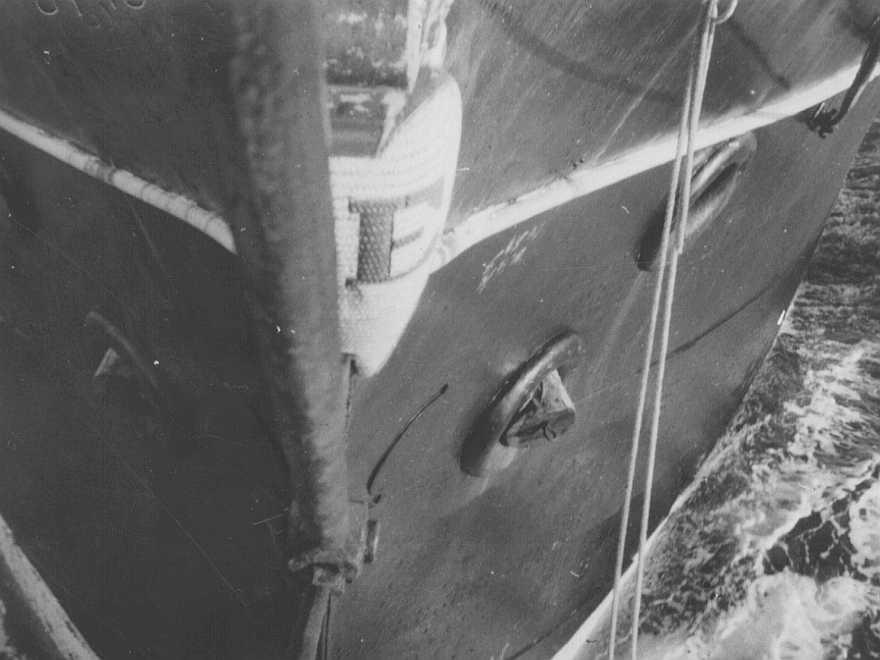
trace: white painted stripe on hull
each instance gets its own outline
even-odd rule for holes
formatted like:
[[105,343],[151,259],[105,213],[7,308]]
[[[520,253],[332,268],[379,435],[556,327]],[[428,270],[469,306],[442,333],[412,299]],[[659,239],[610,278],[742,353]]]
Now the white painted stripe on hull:
[[[612,618],[610,612],[612,605],[613,592],[608,592],[600,603],[564,646],[555,653],[552,660],[587,660],[600,657],[604,658],[607,653],[599,656],[593,650],[598,639],[609,634],[609,630],[602,626]],[[649,557],[653,547],[666,525],[668,517],[663,519],[648,539],[644,549],[645,555]],[[621,584],[632,584],[635,580],[636,562],[633,561],[621,577]],[[683,501],[681,495],[675,502]]]
[[56,137],[41,129],[16,117],[7,111],[0,108],[0,128],[37,149],[84,173],[181,220],[208,236],[231,252],[235,252],[235,245],[230,227],[219,214],[204,209],[195,201],[183,195],[171,192],[128,171],[111,165],[66,140]]
[[[440,268],[477,243],[559,206],[670,161],[674,158],[676,136],[671,133],[599,165],[584,164],[566,177],[555,180],[506,203],[493,206],[475,213],[446,233],[437,254],[434,269]],[[703,148],[771,124],[801,112],[848,89],[860,66],[854,65],[821,82],[789,94],[758,109],[733,117],[720,118],[702,127],[697,135],[697,149]],[[875,69],[872,79],[879,73]]]
[[[479,242],[557,207],[672,160],[675,151],[674,134],[662,137],[598,165],[584,164],[566,177],[555,180],[506,203],[493,206],[477,212],[444,234],[432,262],[432,270],[439,269]],[[71,143],[22,120],[0,108],[0,128],[30,145],[78,170],[179,219],[211,238],[232,253],[236,252],[232,230],[220,215],[204,208],[190,198],[164,189],[126,170],[115,167]],[[849,88],[859,67],[857,63],[820,82],[787,95],[760,108],[737,116],[717,119],[700,130],[696,141],[699,149],[792,116]]]
[[[36,623],[36,630],[30,630],[51,646],[58,656],[72,660],[98,660],[97,656],[64,611],[49,587],[17,544],[11,530],[2,516],[0,516],[0,576],[10,580],[9,590],[4,597],[9,599],[5,605],[0,601],[0,612],[10,609],[16,604],[25,610],[24,614],[30,622]],[[0,641],[10,632],[3,629],[4,622],[0,618]],[[0,648],[0,656],[4,650],[10,652],[10,657],[20,657],[13,648]]]
[[[557,651],[551,660],[586,660],[597,657],[593,651],[596,639],[608,635],[607,625],[610,621],[610,614],[613,598],[613,592],[609,591],[569,640]],[[711,454],[700,467],[700,471],[697,476],[676,498],[667,514],[650,535],[644,548],[645,556],[650,557],[653,548],[663,533],[671,515],[678,511],[693,495],[702,484],[701,474],[709,474],[717,471],[722,455]],[[633,560],[621,578],[621,584],[624,589],[635,581],[636,562]]]

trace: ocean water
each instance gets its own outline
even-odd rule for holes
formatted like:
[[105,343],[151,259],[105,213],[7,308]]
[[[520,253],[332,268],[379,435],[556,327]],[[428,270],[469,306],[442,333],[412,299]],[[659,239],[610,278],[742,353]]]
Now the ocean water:
[[[785,317],[780,319],[780,334],[735,417],[691,485],[650,539],[639,630],[638,657],[655,659],[772,659],[880,658],[880,122],[875,122],[863,145],[821,239],[807,275]],[[610,595],[559,657],[607,657]],[[618,656],[629,658],[633,575],[631,570],[625,575],[618,638]]]

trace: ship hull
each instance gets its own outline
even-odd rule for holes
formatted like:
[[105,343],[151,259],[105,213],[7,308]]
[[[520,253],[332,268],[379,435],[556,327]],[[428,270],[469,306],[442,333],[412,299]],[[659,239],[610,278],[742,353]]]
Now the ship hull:
[[[635,268],[632,249],[662,202],[669,170],[663,167],[591,195],[490,240],[432,278],[415,319],[384,373],[358,385],[352,406],[349,451],[352,490],[364,488],[370,472],[410,417],[447,386],[399,441],[373,487],[382,498],[373,510],[384,530],[376,561],[334,606],[336,651],[361,657],[480,656],[506,649],[544,657],[560,646],[609,589],[652,276]],[[235,260],[204,237],[50,159],[5,139],[4,151],[35,192],[31,227],[5,226],[4,427],[7,439],[1,462],[4,512],[24,547],[95,648],[111,656],[126,649],[162,655],[190,640],[192,657],[241,648],[207,631],[215,618],[229,625],[275,587],[281,558],[268,519],[284,510],[284,480],[254,409],[260,393],[243,317]],[[834,138],[820,141],[794,119],[758,132],[759,149],[725,218],[683,262],[658,459],[654,519],[661,517],[722,429],[773,338],[863,130],[877,109],[875,91]],[[463,474],[457,461],[465,435],[508,373],[563,327],[582,336],[587,350],[570,389],[579,415],[576,428],[556,443],[527,450],[504,472],[482,480]],[[122,299],[160,363],[169,365],[201,409],[195,441],[157,422],[148,407],[135,422],[95,398],[88,383],[104,344],[81,326],[88,311],[116,307]],[[243,606],[191,543],[190,534],[201,540],[233,585],[251,593]],[[163,259],[163,270],[131,267],[153,262],[133,217],[139,216]],[[180,311],[198,318],[186,343],[170,324]],[[170,284],[188,308],[169,311],[163,292]],[[507,249],[512,242],[524,248],[519,260]],[[107,245],[95,250],[97,234]]]
[[[488,657],[507,649],[505,657],[549,657],[610,590],[620,514],[654,277],[635,268],[632,252],[663,200],[670,170],[664,166],[564,206],[487,241],[432,278],[419,311],[385,374],[365,384],[355,399],[349,461],[362,480],[409,418],[445,384],[449,389],[409,428],[391,456],[379,488],[383,499],[376,509],[385,526],[381,562],[372,567],[339,604],[339,648],[369,657],[403,657],[432,649],[436,657]],[[880,101],[876,88],[848,129],[829,141],[817,140],[794,118],[757,132],[758,150],[726,212],[683,258],[676,297],[651,518],[658,523],[721,432],[773,340],[851,159]],[[578,411],[577,426],[560,440],[523,451],[505,471],[480,480],[461,473],[456,459],[471,427],[509,373],[561,329],[573,329],[585,340],[586,353],[569,389]]]
[[[467,4],[450,17],[450,71],[462,81],[464,141],[446,239],[496,204],[515,209],[518,200],[563,176],[585,177],[591,167],[632,158],[616,182],[551,205],[532,216],[478,234],[486,240],[463,244],[431,275],[408,327],[381,372],[352,382],[346,434],[347,493],[382,526],[375,557],[329,606],[329,652],[335,657],[547,657],[562,646],[611,588],[614,555],[655,271],[639,263],[638,254],[664,207],[672,156],[640,166],[639,149],[667,136],[675,120],[687,29],[651,46],[667,52],[668,72],[648,86],[647,105],[639,105],[647,84],[622,84],[626,67],[644,67],[639,59],[623,61],[613,80],[570,66],[561,75],[581,81],[573,100],[591,110],[575,121],[566,105],[540,103],[513,83],[559,67],[561,54],[528,37],[538,14],[518,18],[490,3]],[[4,133],[0,137],[6,211],[0,242],[0,397],[5,443],[0,443],[0,510],[27,555],[99,656],[281,658],[303,591],[287,574],[291,490],[303,480],[271,440],[277,417],[260,364],[261,343],[251,318],[253,277],[247,261],[169,214]],[[861,137],[880,106],[880,92],[874,84],[832,136],[822,140],[798,117],[774,117],[754,132],[755,152],[737,173],[723,207],[682,256],[673,323],[651,516],[656,525],[718,437],[769,348]],[[81,90],[82,106],[72,106],[62,71],[33,75],[19,96],[0,83],[4,106],[122,166],[223,213],[236,211],[224,161],[239,144],[212,138],[236,130],[223,75],[197,77],[228,56],[229,17],[208,4],[192,16],[147,13],[143,23],[152,30],[177,21],[200,26],[214,41],[185,71],[172,66],[180,48],[170,43],[161,67],[144,66],[151,81],[164,66],[177,72],[152,113],[135,91],[120,104],[96,86]],[[472,431],[514,374],[560,332],[578,336],[583,349],[564,376],[577,420],[564,436],[515,453],[508,467],[474,478],[462,466]],[[857,63],[862,42],[851,34],[819,64],[795,64],[785,83],[766,74],[767,65],[784,59],[781,49],[742,66],[728,59],[735,78],[726,96],[716,83],[706,109],[711,121],[733,120],[796,87],[818,84]],[[149,34],[131,15],[143,5],[132,1],[108,24],[50,24],[62,14],[18,15],[10,24],[41,37],[11,55],[38,69],[29,49],[42,42],[82,56],[72,77],[90,77],[101,59],[85,36],[104,28],[109,46]],[[835,12],[804,2],[806,22],[823,34]],[[474,60],[472,25],[483,24],[497,49]],[[740,25],[756,45],[771,38],[751,7]],[[101,371],[109,346],[129,364]],[[115,68],[105,74],[118,91],[132,84]],[[40,75],[57,103],[40,108]],[[745,110],[738,92],[753,82],[758,92]],[[721,51],[729,57],[743,40],[724,36]],[[182,113],[169,134],[156,119]],[[614,130],[600,123],[631,107]],[[567,99],[561,80],[549,77],[550,91]],[[131,140],[131,117],[150,130]],[[603,104],[586,102],[611,85]],[[586,124],[588,143],[572,146]]]

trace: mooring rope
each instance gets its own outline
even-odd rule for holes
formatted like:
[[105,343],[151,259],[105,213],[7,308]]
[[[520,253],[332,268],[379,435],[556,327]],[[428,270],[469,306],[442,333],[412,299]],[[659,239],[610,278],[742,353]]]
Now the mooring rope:
[[[661,299],[662,285],[667,263],[668,246],[673,215],[675,208],[675,192],[678,188],[686,127],[687,112],[683,110],[680,123],[679,134],[670,187],[673,193],[668,196],[660,250],[660,256],[650,316],[647,343],[642,368],[642,373],[635,422],[631,440],[630,456],[624,501],[620,526],[615,566],[609,646],[609,659],[614,657],[619,608],[620,585],[625,551],[625,542],[629,523],[640,437],[642,430],[647,393]],[[691,88],[692,69],[689,67],[687,88],[685,99],[685,108],[689,103]]]
[[[631,656],[635,660],[638,652],[638,631],[646,545],[666,362],[668,354],[672,312],[679,257],[683,250],[689,211],[695,145],[716,26],[731,18],[738,0],[733,0],[722,15],[718,15],[718,0],[707,0],[705,5],[695,46],[692,51],[683,101],[674,163],[670,183],[660,250],[660,259],[654,290],[635,421],[632,438],[626,488],[616,556],[609,643],[609,659],[615,656],[621,578],[640,440],[644,419],[651,365],[662,298],[664,303],[657,377],[655,382],[645,481],[645,495],[641,517],[631,631]],[[669,243],[676,210],[678,215],[676,247],[670,256]],[[686,144],[683,173],[682,162]]]

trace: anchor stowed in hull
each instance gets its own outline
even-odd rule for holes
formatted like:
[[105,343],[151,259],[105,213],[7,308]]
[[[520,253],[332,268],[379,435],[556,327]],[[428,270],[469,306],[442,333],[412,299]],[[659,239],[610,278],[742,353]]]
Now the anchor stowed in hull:
[[[279,657],[316,646],[343,657],[549,655],[606,594],[653,273],[641,256],[663,208],[693,15],[676,3],[625,3],[608,14],[582,3],[408,3],[405,10],[375,2],[354,17],[347,2],[321,13],[306,3],[41,2],[0,9],[0,100],[8,128],[24,123],[30,133],[0,135],[6,215],[2,228],[3,422],[12,444],[0,445],[0,509],[22,548],[88,643],[102,656]],[[683,252],[665,407],[676,412],[662,427],[654,517],[662,515],[721,429],[771,340],[849,160],[879,100],[871,84],[828,139],[811,134],[797,113],[849,89],[867,47],[861,31],[839,31],[840,21],[871,25],[858,3],[743,5],[719,37],[699,139],[707,169],[694,194],[705,201],[706,221]],[[519,397],[486,449],[505,453],[503,469],[467,469],[469,443],[512,391]],[[373,305],[372,332],[344,325],[357,305]],[[381,19],[391,26],[375,51],[347,47],[373,41]],[[779,36],[782,23],[798,36],[797,49]],[[557,355],[559,337],[579,339]]]

